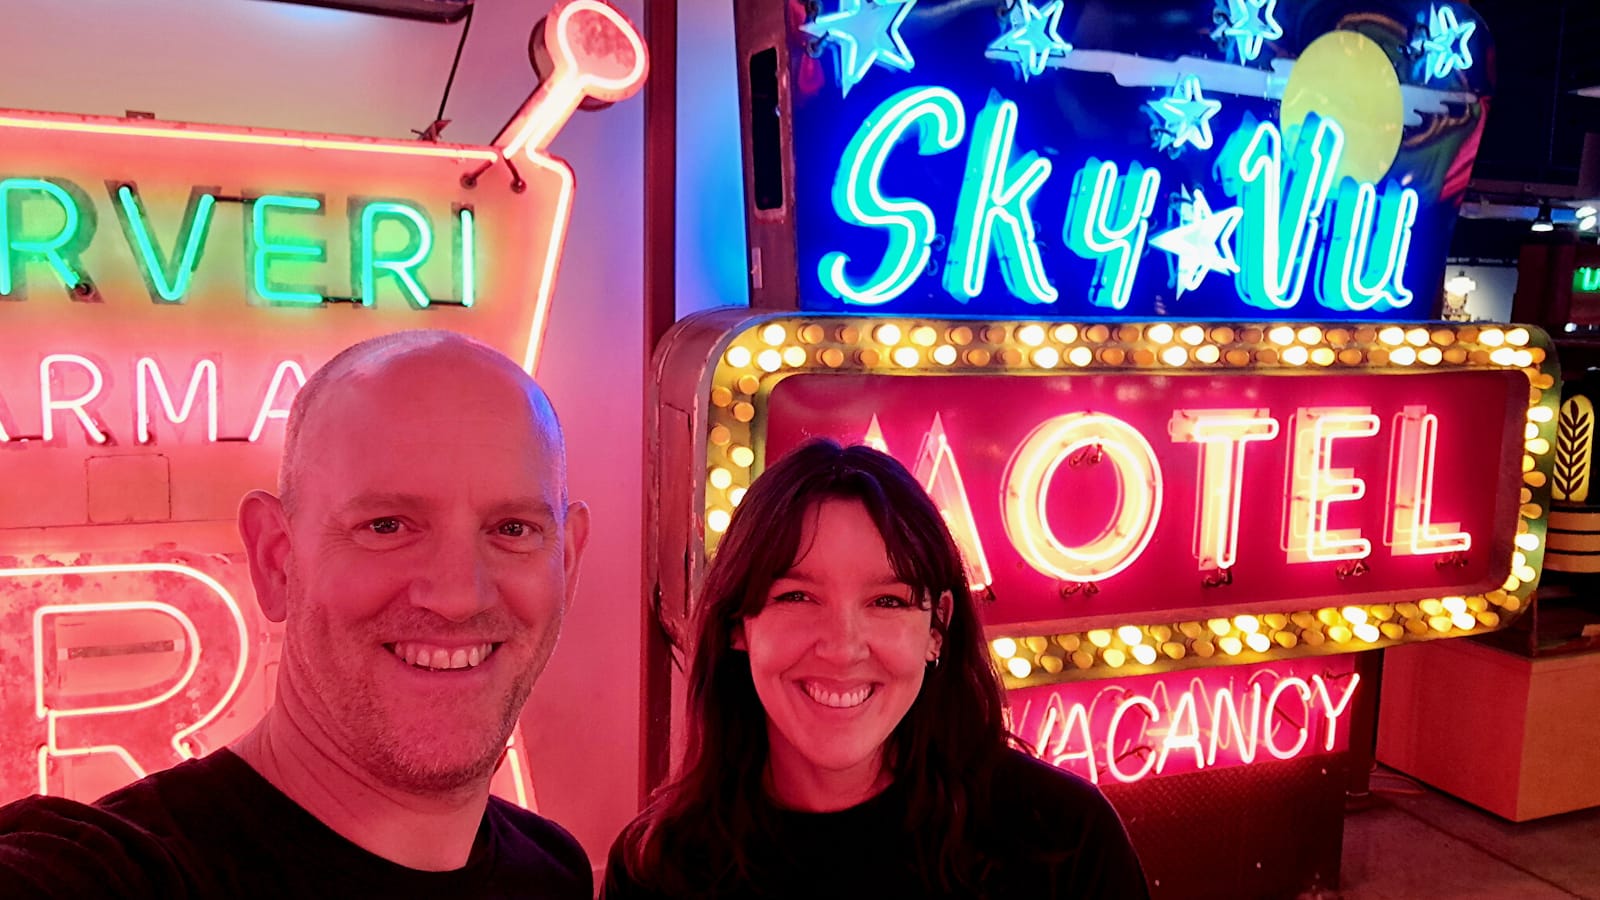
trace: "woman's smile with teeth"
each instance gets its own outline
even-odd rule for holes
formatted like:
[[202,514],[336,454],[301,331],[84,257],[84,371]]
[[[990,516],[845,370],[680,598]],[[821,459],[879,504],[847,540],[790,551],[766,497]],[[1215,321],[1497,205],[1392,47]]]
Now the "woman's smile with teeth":
[[801,682],[802,689],[814,702],[833,708],[853,708],[861,705],[872,695],[874,688],[869,684],[845,691],[829,690],[813,682]]
[[433,670],[449,670],[474,668],[489,658],[499,644],[485,643],[465,647],[447,648],[420,642],[406,641],[385,645],[394,655],[412,666]]

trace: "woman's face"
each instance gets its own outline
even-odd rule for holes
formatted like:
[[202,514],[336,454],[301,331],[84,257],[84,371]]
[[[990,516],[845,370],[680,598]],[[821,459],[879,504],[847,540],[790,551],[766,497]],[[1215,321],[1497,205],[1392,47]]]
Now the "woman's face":
[[884,745],[919,693],[928,662],[937,656],[941,639],[933,627],[931,611],[920,606],[920,596],[896,576],[884,542],[865,507],[859,501],[831,499],[810,508],[803,524],[798,559],[771,587],[762,610],[735,628],[734,647],[748,651],[752,679],[766,713],[774,787],[780,801],[811,797],[833,785],[847,791],[869,790],[881,774]]

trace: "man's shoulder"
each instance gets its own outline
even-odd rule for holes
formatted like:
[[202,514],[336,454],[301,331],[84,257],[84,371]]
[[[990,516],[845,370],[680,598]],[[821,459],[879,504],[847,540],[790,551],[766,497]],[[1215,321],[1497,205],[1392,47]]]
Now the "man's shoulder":
[[0,807],[0,897],[117,895],[126,896],[157,896],[174,894],[178,876],[161,838],[141,823],[109,810],[57,797],[34,796]]
[[495,832],[502,865],[541,872],[546,876],[571,885],[575,895],[591,896],[593,877],[590,861],[579,842],[564,828],[552,820],[497,797],[490,797],[487,817]]
[[181,861],[195,855],[186,851],[192,835],[206,831],[204,822],[181,821],[180,815],[209,815],[229,793],[221,788],[233,779],[242,763],[223,750],[209,758],[190,761],[143,778],[88,805],[59,797],[34,796],[0,807],[0,896],[76,896],[84,892],[133,896],[181,894],[189,882]]

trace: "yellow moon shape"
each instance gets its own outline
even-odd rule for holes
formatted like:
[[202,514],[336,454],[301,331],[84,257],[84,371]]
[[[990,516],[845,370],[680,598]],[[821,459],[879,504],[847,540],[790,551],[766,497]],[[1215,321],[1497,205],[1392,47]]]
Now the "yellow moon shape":
[[1335,121],[1343,130],[1345,138],[1341,160],[1335,174],[1335,187],[1346,174],[1362,181],[1378,183],[1393,165],[1402,137],[1404,109],[1398,76],[1388,56],[1373,40],[1355,31],[1335,30],[1316,38],[1293,64],[1280,105],[1280,127],[1288,141],[1311,111]]

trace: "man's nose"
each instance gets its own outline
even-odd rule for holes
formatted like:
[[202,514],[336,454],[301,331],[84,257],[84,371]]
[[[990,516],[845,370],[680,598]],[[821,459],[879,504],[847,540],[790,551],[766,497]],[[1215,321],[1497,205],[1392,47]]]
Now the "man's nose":
[[435,542],[432,551],[422,563],[423,569],[412,582],[410,594],[413,605],[429,610],[451,621],[466,621],[493,603],[493,584],[480,540],[465,538],[453,538]]
[[857,662],[869,656],[868,636],[861,610],[850,607],[835,607],[826,611],[822,618],[815,648],[816,655],[825,661],[844,664]]

